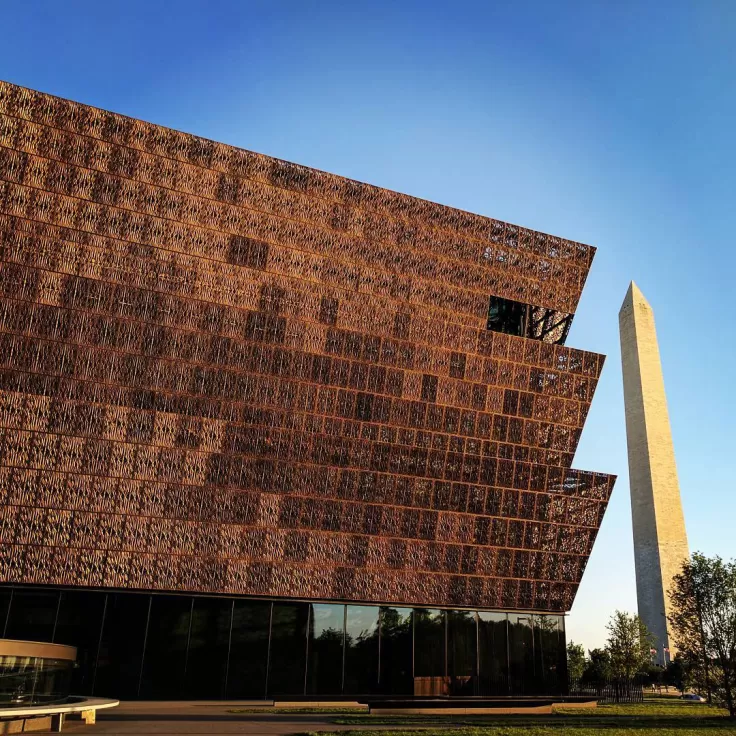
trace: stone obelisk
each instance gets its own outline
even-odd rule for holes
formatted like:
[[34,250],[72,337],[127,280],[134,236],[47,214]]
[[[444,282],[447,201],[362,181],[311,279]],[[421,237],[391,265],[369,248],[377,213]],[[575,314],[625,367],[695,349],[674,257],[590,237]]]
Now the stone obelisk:
[[668,593],[674,575],[678,574],[689,554],[660,358],[652,309],[637,286],[631,282],[619,314],[632,515],[638,609],[640,617],[655,637],[658,663],[665,664],[675,653],[669,639],[667,618],[671,608]]

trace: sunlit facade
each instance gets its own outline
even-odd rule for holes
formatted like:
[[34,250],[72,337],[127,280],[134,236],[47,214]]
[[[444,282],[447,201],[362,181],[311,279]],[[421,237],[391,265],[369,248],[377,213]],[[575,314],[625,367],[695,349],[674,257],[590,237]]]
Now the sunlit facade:
[[0,82],[0,542],[0,619],[7,637],[74,643],[80,650],[79,687],[90,693],[120,697],[240,697],[384,694],[517,694],[564,690],[564,626],[613,486],[613,476],[570,469],[604,357],[564,346],[595,249],[546,235]]

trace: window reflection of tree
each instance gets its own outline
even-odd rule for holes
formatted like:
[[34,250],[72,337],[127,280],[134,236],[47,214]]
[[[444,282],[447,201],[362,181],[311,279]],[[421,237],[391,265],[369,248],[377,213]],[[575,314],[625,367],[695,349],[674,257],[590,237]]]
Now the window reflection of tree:
[[534,617],[534,625],[536,657],[538,664],[537,670],[539,680],[538,684],[542,692],[555,691],[559,686],[558,672],[560,631],[560,616],[541,614]]
[[505,695],[509,694],[508,665],[508,622],[506,613],[484,612],[478,612],[479,660],[478,667],[480,678],[480,695]]
[[379,611],[378,607],[358,606],[347,606],[345,641],[345,680],[344,693],[363,694],[376,692],[379,682],[379,630],[378,623]]
[[309,621],[307,680],[307,693],[336,695],[341,694],[343,687],[343,654],[345,606],[329,604],[312,604]]
[[445,651],[446,639],[445,626],[445,610],[418,608],[414,610],[414,670],[415,677],[423,676],[436,677],[444,676],[446,672]]
[[411,694],[413,690],[413,633],[412,610],[408,608],[381,607],[380,612],[380,690],[385,693],[400,694]]
[[448,625],[447,653],[448,663],[448,674],[451,679],[450,686],[452,695],[472,695],[477,694],[477,652],[478,636],[476,614],[470,611],[447,611]]
[[526,616],[515,614],[509,614],[509,659],[511,690],[515,694],[529,694],[536,688],[534,683],[535,677],[533,626],[532,616]]

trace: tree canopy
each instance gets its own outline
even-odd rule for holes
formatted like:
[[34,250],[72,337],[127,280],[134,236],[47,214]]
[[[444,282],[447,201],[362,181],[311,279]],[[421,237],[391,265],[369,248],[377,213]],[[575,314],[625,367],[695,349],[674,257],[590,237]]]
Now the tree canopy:
[[691,678],[699,691],[715,696],[717,700],[727,707],[731,716],[736,718],[736,561],[724,562],[719,556],[709,557],[695,552],[690,559],[684,563],[681,573],[674,578],[670,596],[674,611],[669,619],[672,630],[674,643],[691,674]]
[[653,637],[637,614],[630,614],[617,610],[612,617],[607,627],[609,634],[606,648],[610,657],[611,672],[613,676],[629,679],[640,673],[646,672],[652,660],[651,650],[653,643]]
[[597,648],[589,651],[585,669],[583,675],[583,681],[593,684],[602,684],[609,680],[611,676],[610,654],[604,649]]
[[586,665],[585,651],[583,646],[572,641],[567,644],[567,658],[568,676],[571,680],[576,681],[581,679]]

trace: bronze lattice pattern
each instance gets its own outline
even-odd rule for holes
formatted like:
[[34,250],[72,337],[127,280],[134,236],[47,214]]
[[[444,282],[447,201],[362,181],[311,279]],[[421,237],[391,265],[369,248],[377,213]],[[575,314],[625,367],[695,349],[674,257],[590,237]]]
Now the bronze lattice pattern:
[[0,82],[0,580],[5,582],[211,592],[391,603],[567,610],[572,602],[612,489],[614,477],[569,469],[604,360],[600,355],[485,329],[491,294],[568,316],[574,312],[595,251],[585,246]]

